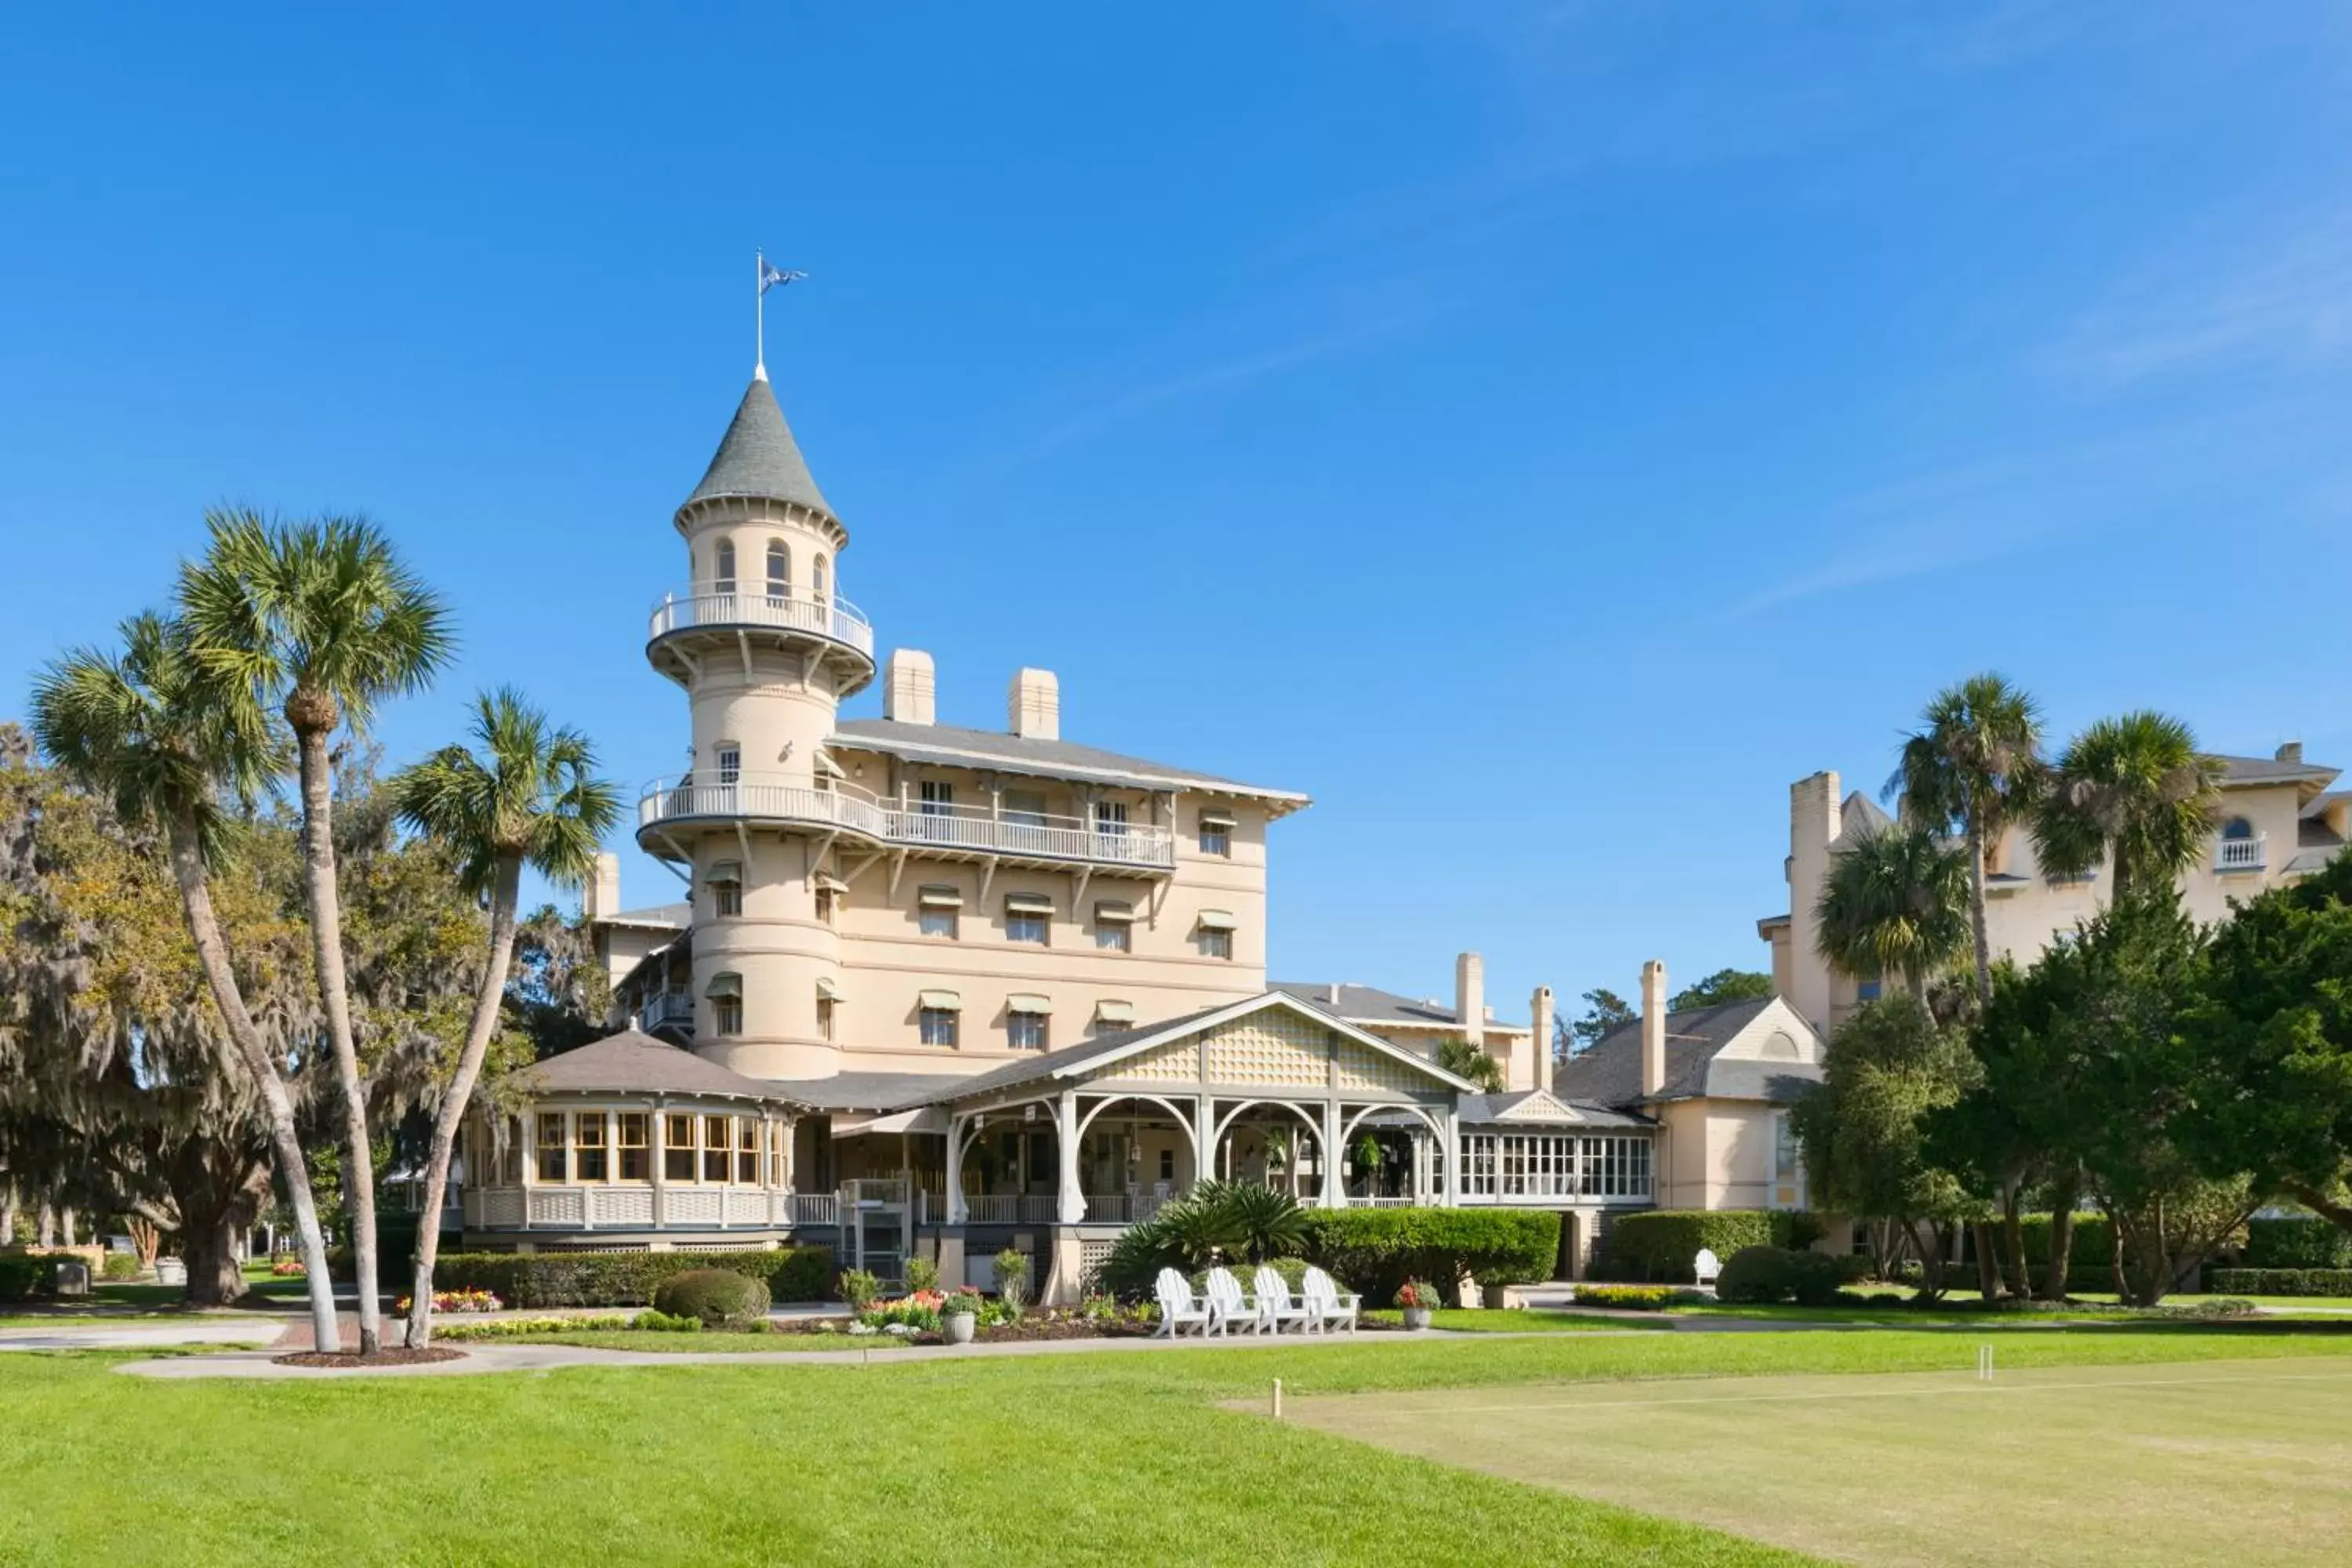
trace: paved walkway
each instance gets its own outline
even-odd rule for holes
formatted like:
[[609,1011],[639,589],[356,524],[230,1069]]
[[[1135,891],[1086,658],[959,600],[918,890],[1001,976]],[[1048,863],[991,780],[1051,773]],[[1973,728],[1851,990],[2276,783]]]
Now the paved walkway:
[[0,1328],[0,1351],[79,1351],[121,1349],[148,1349],[193,1344],[268,1344],[278,1337],[282,1324],[267,1318],[235,1319],[205,1317],[175,1321],[62,1321],[54,1326]]

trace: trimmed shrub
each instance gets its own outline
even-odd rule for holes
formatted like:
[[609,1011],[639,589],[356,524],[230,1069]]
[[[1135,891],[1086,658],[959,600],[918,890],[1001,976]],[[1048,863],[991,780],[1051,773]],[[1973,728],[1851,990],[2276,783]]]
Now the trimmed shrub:
[[2228,1296],[2289,1296],[2352,1297],[2352,1268],[2213,1268],[2206,1269],[2204,1280],[2207,1290]]
[[1721,1302],[1738,1304],[1771,1304],[1788,1300],[1793,1286],[1792,1252],[1772,1245],[1753,1245],[1740,1248],[1723,1263],[1716,1286],[1716,1295]]
[[[649,1309],[638,1315],[629,1326],[643,1331],[670,1332],[699,1332],[705,1324],[699,1316],[673,1315],[656,1309]],[[668,1288],[673,1282],[667,1282],[665,1288]]]
[[764,1321],[770,1303],[770,1293],[763,1281],[724,1268],[706,1268],[685,1271],[663,1281],[655,1290],[654,1310],[668,1317],[695,1319],[706,1327],[742,1328]]
[[1351,1208],[1306,1211],[1304,1257],[1361,1292],[1368,1306],[1387,1305],[1406,1279],[1419,1275],[1452,1294],[1464,1274],[1474,1276],[1482,1286],[1528,1282],[1549,1278],[1558,1254],[1559,1217],[1551,1212],[1510,1209]]
[[1622,1215],[1612,1225],[1603,1271],[1612,1279],[1640,1282],[1694,1283],[1693,1261],[1702,1248],[1712,1250],[1719,1259],[1727,1259],[1745,1247],[1762,1246],[1792,1250],[1801,1236],[1806,1245],[1822,1235],[1822,1223],[1812,1215],[1792,1211],[1759,1210],[1652,1211]]
[[2315,1215],[2250,1219],[2242,1267],[2251,1269],[2352,1269],[2352,1233]]
[[1809,1250],[1790,1250],[1785,1254],[1786,1280],[1790,1299],[1798,1305],[1820,1307],[1840,1303],[1844,1281],[1841,1259],[1833,1256]]
[[[1245,1291],[1254,1292],[1254,1277],[1259,1267],[1271,1268],[1278,1273],[1295,1300],[1302,1294],[1305,1270],[1313,1266],[1306,1259],[1296,1258],[1281,1258],[1268,1260],[1263,1264],[1235,1263],[1228,1266]],[[1191,1277],[1191,1284],[1196,1293],[1205,1291],[1208,1269],[1195,1271]],[[1342,1291],[1350,1288],[1343,1281],[1336,1281]]]
[[651,1303],[661,1282],[691,1270],[719,1269],[747,1277],[767,1286],[772,1301],[821,1300],[832,1276],[832,1253],[824,1247],[796,1247],[773,1251],[494,1254],[445,1254],[436,1263],[436,1288],[487,1289],[517,1310],[570,1307],[641,1306]]
[[18,1253],[0,1253],[0,1300],[21,1300],[49,1293],[53,1284],[53,1261],[47,1256]]
[[1703,1292],[1680,1287],[1659,1285],[1588,1283],[1576,1286],[1574,1305],[1641,1310],[1661,1310],[1673,1306],[1700,1303],[1708,1300]]
[[107,1280],[124,1281],[136,1279],[140,1272],[139,1259],[134,1254],[110,1251],[105,1258],[102,1268],[102,1278]]

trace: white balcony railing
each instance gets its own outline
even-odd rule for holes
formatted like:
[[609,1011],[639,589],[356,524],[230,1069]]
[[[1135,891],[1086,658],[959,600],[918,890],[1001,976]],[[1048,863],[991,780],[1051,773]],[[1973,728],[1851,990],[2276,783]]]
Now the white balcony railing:
[[871,661],[873,647],[871,624],[855,605],[837,595],[772,595],[751,588],[721,593],[702,584],[671,592],[656,605],[650,618],[648,642],[688,629],[762,627],[820,637],[852,648]]
[[822,789],[807,784],[744,773],[730,782],[706,782],[690,775],[656,780],[642,792],[638,811],[640,830],[679,819],[709,818],[802,823],[836,828],[881,843],[1042,859],[1079,861],[1141,868],[1173,868],[1173,833],[1164,828],[1105,819],[1094,820],[1026,813],[997,814],[982,807],[881,800],[841,784]]
[[2258,835],[2249,837],[2217,839],[2214,866],[2217,872],[2226,873],[2261,870],[2266,866],[2266,836]]

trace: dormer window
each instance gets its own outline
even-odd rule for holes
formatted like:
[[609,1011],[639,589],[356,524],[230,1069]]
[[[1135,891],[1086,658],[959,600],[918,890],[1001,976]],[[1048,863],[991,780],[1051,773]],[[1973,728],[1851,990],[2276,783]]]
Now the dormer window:
[[714,591],[720,595],[730,595],[736,592],[737,585],[735,548],[731,542],[721,542],[716,546]]

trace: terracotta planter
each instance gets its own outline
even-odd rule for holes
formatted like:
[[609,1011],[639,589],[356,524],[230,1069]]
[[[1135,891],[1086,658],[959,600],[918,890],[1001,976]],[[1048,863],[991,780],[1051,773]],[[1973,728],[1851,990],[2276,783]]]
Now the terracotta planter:
[[976,1315],[969,1312],[958,1312],[946,1315],[942,1321],[943,1333],[947,1342],[953,1344],[968,1344],[973,1340],[976,1324]]
[[1424,1307],[1407,1307],[1402,1309],[1403,1327],[1409,1331],[1422,1331],[1430,1327],[1432,1321],[1432,1309]]

